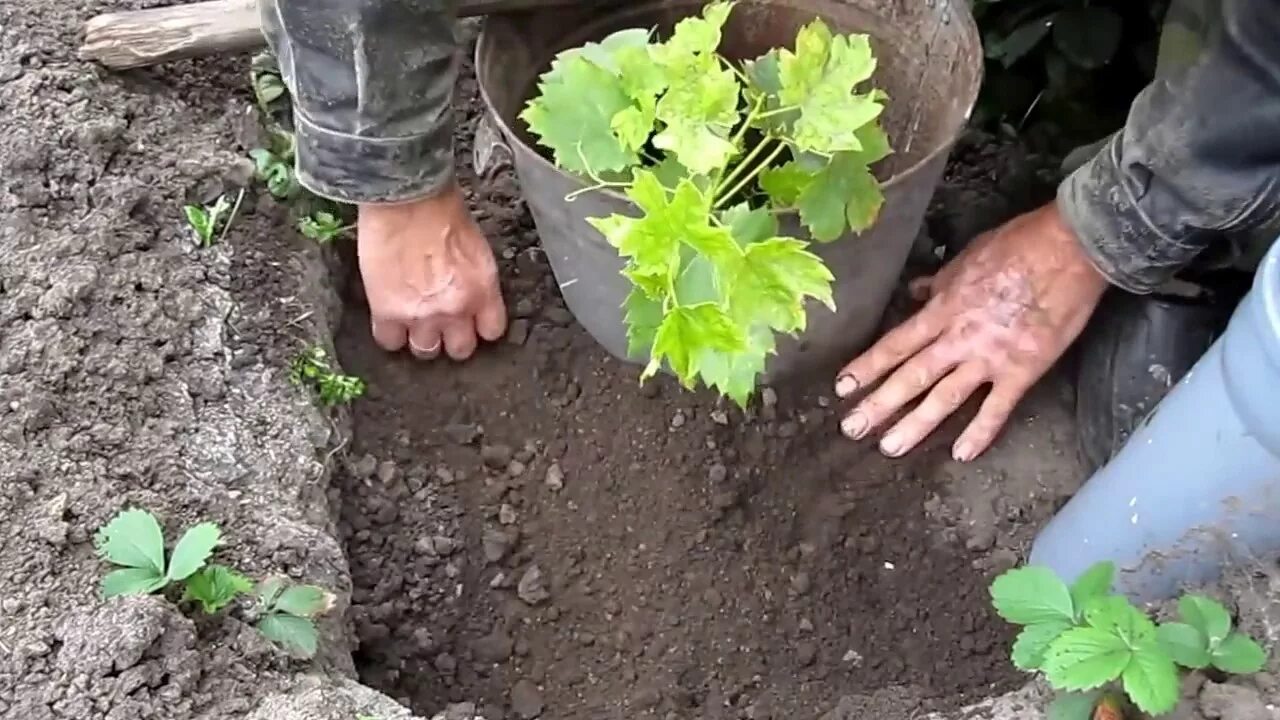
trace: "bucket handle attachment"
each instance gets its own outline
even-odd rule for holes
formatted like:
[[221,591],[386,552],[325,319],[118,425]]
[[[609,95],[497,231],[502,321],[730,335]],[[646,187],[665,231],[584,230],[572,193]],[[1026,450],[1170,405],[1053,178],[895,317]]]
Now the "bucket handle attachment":
[[512,167],[514,157],[511,149],[498,128],[491,112],[485,112],[475,126],[473,145],[473,166],[477,174],[490,179],[499,169]]

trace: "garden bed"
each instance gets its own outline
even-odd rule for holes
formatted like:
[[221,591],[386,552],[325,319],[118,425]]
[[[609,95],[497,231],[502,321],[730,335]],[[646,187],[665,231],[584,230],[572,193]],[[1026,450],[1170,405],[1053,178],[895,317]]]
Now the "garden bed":
[[[180,207],[250,183],[246,152],[258,143],[243,57],[110,75],[73,59],[79,23],[105,6],[13,0],[0,11],[0,311],[0,718],[391,718],[408,716],[387,695],[427,717],[455,703],[476,703],[488,719],[513,718],[878,718],[905,720],[928,710],[946,711],[1015,689],[1023,679],[1006,662],[1011,631],[987,607],[988,578],[1016,561],[1034,531],[1078,481],[1069,386],[1056,377],[1040,386],[991,455],[966,467],[949,460],[946,442],[956,422],[910,457],[894,462],[836,436],[829,376],[769,392],[749,414],[661,378],[645,388],[576,326],[562,304],[508,170],[478,182],[468,168],[477,104],[472,76],[460,82],[459,160],[482,225],[497,249],[513,330],[466,365],[392,358],[373,348],[349,266],[297,235],[276,203],[253,189],[223,242],[198,250],[181,220]],[[100,601],[92,533],[119,510],[132,504],[153,510],[171,533],[198,520],[218,521],[227,540],[217,557],[256,577],[277,572],[334,590],[340,602],[321,625],[321,652],[315,663],[290,660],[236,618],[193,619],[159,597]],[[340,360],[369,383],[369,396],[330,416],[287,380],[288,363],[303,347],[335,338]],[[956,155],[979,162],[952,167],[931,228],[998,220],[954,217],[1009,154],[983,142]],[[1204,717],[1238,719],[1278,693],[1266,674],[1242,685],[1196,687]],[[1254,634],[1273,645],[1280,621],[1263,567],[1237,603]]]

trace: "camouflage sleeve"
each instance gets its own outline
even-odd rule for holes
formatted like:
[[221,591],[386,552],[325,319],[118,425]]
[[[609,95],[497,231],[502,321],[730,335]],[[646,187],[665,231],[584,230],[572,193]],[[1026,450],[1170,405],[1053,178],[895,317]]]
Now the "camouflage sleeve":
[[1280,39],[1280,0],[1223,0],[1221,21],[1200,58],[1172,77],[1156,80],[1142,92],[1132,106],[1126,125],[1089,161],[1065,180],[1058,191],[1058,204],[1096,266],[1116,285],[1136,293],[1151,292],[1225,235],[1245,232],[1275,221],[1280,208]]
[[457,43],[454,32],[455,7],[451,0],[259,0],[264,29],[294,100],[299,182],[318,195],[349,203],[401,202],[429,196],[451,181],[453,172],[451,97],[457,70]]

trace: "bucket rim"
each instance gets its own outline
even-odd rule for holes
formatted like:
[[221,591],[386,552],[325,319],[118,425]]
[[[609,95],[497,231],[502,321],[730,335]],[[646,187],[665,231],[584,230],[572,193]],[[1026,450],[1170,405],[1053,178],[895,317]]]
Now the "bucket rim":
[[[486,76],[481,60],[490,42],[490,22],[503,16],[487,17],[477,39],[473,56],[478,88],[490,120],[496,124],[508,142],[518,143],[532,155],[534,162],[570,179],[581,188],[591,187],[583,178],[563,170],[545,157],[537,148],[525,143],[496,109],[487,87]],[[949,153],[965,130],[977,101],[985,76],[985,65],[980,54],[974,79],[964,94],[968,97],[963,102],[963,119],[945,141],[938,143],[917,161],[878,184],[883,192],[906,181],[941,156]],[[959,22],[964,25],[963,32],[981,48],[981,42],[977,27],[967,2],[948,0],[951,22]],[[629,203],[630,199],[610,188],[598,188],[592,191]],[[649,0],[645,2],[633,4],[625,9],[634,10],[643,5],[656,4],[660,0]],[[786,216],[798,215],[798,211],[794,210],[780,214]],[[771,0],[754,0],[763,4],[772,4]]]

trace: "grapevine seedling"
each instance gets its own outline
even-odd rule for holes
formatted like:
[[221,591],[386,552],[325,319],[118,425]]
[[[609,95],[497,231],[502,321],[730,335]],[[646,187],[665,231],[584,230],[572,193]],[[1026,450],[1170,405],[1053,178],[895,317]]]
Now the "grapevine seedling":
[[1219,602],[1195,594],[1179,599],[1179,622],[1156,624],[1125,597],[1111,593],[1115,565],[1106,561],[1089,568],[1070,588],[1046,567],[1027,567],[1010,570],[997,578],[990,587],[994,606],[1001,618],[1023,627],[1012,648],[1012,663],[1021,670],[1039,672],[1060,695],[1049,711],[1050,720],[1090,720],[1098,708],[1110,709],[1118,718],[1119,694],[1111,690],[1117,686],[1139,710],[1153,716],[1173,711],[1178,701],[1180,684],[1179,667],[1194,669],[1213,668],[1236,675],[1258,672],[1266,663],[1265,651],[1252,639],[1233,629],[1230,614]]
[[272,578],[262,583],[258,590],[258,606],[259,618],[257,627],[262,634],[290,654],[307,660],[316,654],[318,634],[312,619],[333,609],[335,596],[320,587],[305,585],[288,585],[284,579]]
[[328,407],[349,403],[364,394],[366,384],[360,378],[335,372],[331,366],[327,352],[319,346],[311,346],[296,357],[291,364],[290,379],[295,385],[312,389],[318,396],[322,404]]
[[[185,205],[184,210],[187,222],[201,248],[212,246],[216,235],[220,241],[225,234],[240,207],[245,191],[241,189],[233,203],[226,194],[219,197],[213,204],[205,206],[195,205]],[[221,236],[217,234],[221,228]]]
[[320,244],[328,244],[351,229],[352,225],[347,225],[336,214],[326,211],[318,211],[310,215],[302,217],[298,222],[298,229],[304,236],[313,240]]
[[617,215],[589,220],[627,261],[623,273],[633,286],[624,304],[630,354],[649,359],[641,380],[651,377],[665,363],[688,389],[700,380],[745,406],[775,345],[775,333],[797,334],[807,327],[806,302],[813,299],[834,310],[831,272],[805,241],[780,234],[779,215],[795,212],[814,239],[825,243],[873,225],[884,199],[870,166],[891,153],[886,133],[877,125],[887,96],[877,89],[860,90],[877,66],[866,34],[836,35],[819,19],[800,29],[793,49],[774,49],[740,67],[716,52],[733,2],[712,2],[697,16],[680,21],[669,39],[657,43],[647,29],[624,29],[601,41],[559,53],[521,117],[561,169],[591,180],[588,190],[610,189],[624,193],[639,209],[638,217]]
[[201,523],[187,530],[174,548],[171,557],[166,561],[163,533],[157,519],[147,511],[135,509],[121,512],[95,535],[95,545],[101,557],[120,568],[109,573],[103,580],[101,586],[102,595],[107,599],[122,595],[138,595],[149,594],[162,590],[171,583],[186,580],[202,568],[220,540],[220,530],[215,523]]

